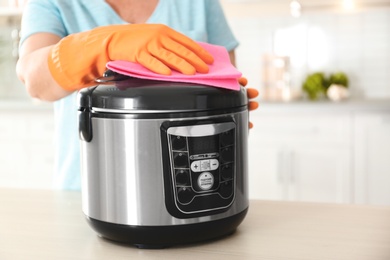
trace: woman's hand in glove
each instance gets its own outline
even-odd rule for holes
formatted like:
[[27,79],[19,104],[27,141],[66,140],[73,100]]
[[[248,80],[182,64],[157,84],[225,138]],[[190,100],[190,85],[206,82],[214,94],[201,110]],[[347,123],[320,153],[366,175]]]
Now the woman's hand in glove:
[[127,24],[125,25],[115,25],[100,27],[88,31],[70,35],[64,38],[53,47],[48,58],[48,64],[51,75],[60,86],[66,90],[70,91],[77,90],[90,85],[94,84],[94,79],[102,75],[106,68],[106,63],[111,60],[124,60],[138,63],[152,71],[160,74],[169,75],[173,69],[185,74],[191,75],[197,72],[202,73],[208,73],[208,64],[213,63],[213,57],[194,41],[182,34],[164,25],[158,24]]
[[[257,101],[252,100],[257,97],[259,93],[258,92],[256,89],[252,88],[247,88],[247,95],[249,100],[248,105],[249,112],[257,109],[259,105]],[[246,78],[244,77],[242,77],[238,79],[239,83],[239,84],[245,87],[246,86],[248,82]],[[253,123],[249,122],[249,128],[251,128],[253,127]]]

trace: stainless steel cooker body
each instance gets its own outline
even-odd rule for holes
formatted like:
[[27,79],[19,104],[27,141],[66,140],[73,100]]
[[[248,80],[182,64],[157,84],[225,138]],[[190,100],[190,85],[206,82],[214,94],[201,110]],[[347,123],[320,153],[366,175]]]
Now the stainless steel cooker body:
[[[177,225],[188,224],[220,219],[240,213],[248,207],[247,168],[247,127],[243,127],[247,122],[247,111],[237,113],[207,117],[160,119],[102,118],[92,118],[92,123],[94,138],[89,142],[82,142],[82,191],[83,211],[88,217],[107,222],[128,225],[144,225],[148,226],[165,225]],[[164,182],[163,145],[161,138],[161,125],[168,122],[179,122],[183,123],[196,121],[204,124],[187,127],[190,132],[198,131],[205,136],[221,133],[220,124],[207,122],[222,120],[228,120],[236,125],[236,132],[235,176],[235,198],[226,211],[211,215],[204,211],[204,216],[192,217],[190,212],[186,218],[181,218],[170,215],[166,207],[166,194],[164,189],[169,189]]]

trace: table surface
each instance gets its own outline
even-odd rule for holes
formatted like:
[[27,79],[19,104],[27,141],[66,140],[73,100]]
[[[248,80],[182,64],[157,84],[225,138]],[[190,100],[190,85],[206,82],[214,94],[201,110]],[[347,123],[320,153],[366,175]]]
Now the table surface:
[[257,259],[286,260],[311,259],[386,260],[390,259],[390,207],[382,207],[351,205],[272,201],[251,201],[248,215],[234,234],[218,240],[157,250],[148,250],[138,249],[133,246],[116,243],[100,238],[88,225],[81,210],[81,197],[79,192],[71,192],[42,190],[0,189],[0,260],[37,259],[41,260],[72,259],[127,259],[187,259]]

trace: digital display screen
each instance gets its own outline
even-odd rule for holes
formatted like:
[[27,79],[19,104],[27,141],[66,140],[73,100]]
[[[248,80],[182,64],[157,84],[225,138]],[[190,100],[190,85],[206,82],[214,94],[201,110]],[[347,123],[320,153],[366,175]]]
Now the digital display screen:
[[217,152],[219,151],[219,138],[218,134],[213,136],[193,137],[189,137],[188,139],[189,143],[190,155],[194,155]]

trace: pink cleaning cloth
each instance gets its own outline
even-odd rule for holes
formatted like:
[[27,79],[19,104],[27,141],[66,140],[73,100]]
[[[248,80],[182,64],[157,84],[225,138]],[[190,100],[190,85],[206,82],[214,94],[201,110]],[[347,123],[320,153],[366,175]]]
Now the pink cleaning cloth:
[[107,68],[120,74],[138,78],[155,80],[177,82],[181,82],[201,84],[222,88],[233,90],[239,90],[240,86],[238,80],[242,75],[231,63],[229,55],[227,51],[224,47],[200,42],[199,44],[211,54],[214,58],[213,64],[209,65],[209,72],[204,74],[200,73],[196,73],[195,75],[186,75],[173,70],[171,75],[163,75],[155,73],[137,63],[120,60],[111,61],[106,64]]

